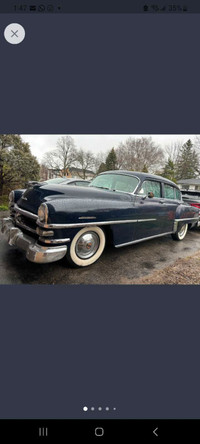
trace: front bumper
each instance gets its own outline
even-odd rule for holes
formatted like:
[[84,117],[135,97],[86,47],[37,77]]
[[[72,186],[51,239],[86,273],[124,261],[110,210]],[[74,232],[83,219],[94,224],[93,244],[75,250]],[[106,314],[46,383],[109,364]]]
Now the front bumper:
[[37,263],[48,263],[52,262],[57,261],[64,257],[67,251],[67,247],[66,245],[51,247],[42,246],[38,244],[36,240],[26,235],[18,228],[14,224],[11,218],[3,218],[2,225],[2,232],[7,238],[9,245],[18,247],[20,249],[26,251],[26,257],[29,261]]

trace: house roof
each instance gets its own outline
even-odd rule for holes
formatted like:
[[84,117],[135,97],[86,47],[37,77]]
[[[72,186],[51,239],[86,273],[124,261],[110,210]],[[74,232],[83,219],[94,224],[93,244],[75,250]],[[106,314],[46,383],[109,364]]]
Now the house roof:
[[[81,172],[84,171],[80,168],[72,167],[68,167],[70,168],[66,168],[71,172]],[[63,171],[62,167],[61,169],[57,168],[58,169],[54,168],[48,168],[49,171],[53,171],[57,172],[61,171],[59,172]],[[86,169],[85,172],[89,174],[94,174],[92,175],[96,174],[91,170]]]
[[[72,171],[82,172],[83,170],[80,168],[73,167],[69,167],[69,170]],[[86,169],[85,172],[89,174],[93,174],[95,173],[91,170]]]
[[186,184],[191,185],[189,184],[194,185],[200,185],[200,178],[195,178],[197,179],[193,178],[195,179],[182,179],[176,182],[179,184],[183,184],[188,185]]

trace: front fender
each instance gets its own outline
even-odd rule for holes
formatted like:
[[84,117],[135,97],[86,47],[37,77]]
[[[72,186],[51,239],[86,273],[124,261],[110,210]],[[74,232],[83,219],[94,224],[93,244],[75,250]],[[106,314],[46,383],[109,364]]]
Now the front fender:
[[16,189],[18,190],[13,190],[14,192],[14,203],[16,203],[22,196],[25,191],[25,189]]
[[104,199],[105,200],[85,199],[62,199],[60,198],[46,202],[48,209],[48,224],[70,224],[84,222],[97,222],[107,221],[120,220],[131,218],[134,216],[134,206],[132,201],[130,200],[113,201]]

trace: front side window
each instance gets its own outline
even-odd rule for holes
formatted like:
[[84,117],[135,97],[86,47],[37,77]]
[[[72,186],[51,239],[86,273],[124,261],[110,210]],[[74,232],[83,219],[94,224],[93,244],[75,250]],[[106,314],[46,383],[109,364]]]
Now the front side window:
[[156,181],[150,181],[148,180],[143,182],[142,187],[139,192],[139,194],[147,195],[147,197],[149,193],[153,193],[154,197],[160,198],[161,196],[161,183]]
[[137,186],[139,182],[139,178],[130,175],[116,174],[111,173],[113,174],[103,174],[96,177],[89,185],[89,187],[94,187],[106,189],[113,191],[133,193]]
[[164,188],[165,198],[171,199],[175,199],[175,195],[174,191],[175,191],[174,187],[169,185],[164,184]]

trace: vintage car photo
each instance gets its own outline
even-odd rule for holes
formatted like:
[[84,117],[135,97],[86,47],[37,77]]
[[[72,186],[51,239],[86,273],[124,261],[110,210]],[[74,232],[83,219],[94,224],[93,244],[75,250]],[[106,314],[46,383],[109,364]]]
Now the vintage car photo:
[[150,135],[114,134],[0,134],[0,284],[77,285],[117,285],[200,284],[199,270],[200,248],[200,135],[156,134]]
[[111,243],[117,248],[142,242],[154,238],[171,234],[172,238],[177,241],[183,241],[187,233],[188,227],[192,227],[199,222],[199,209],[184,202],[179,188],[171,181],[163,177],[146,173],[120,170],[106,171],[98,175],[86,186],[65,186],[61,183],[39,183],[31,186],[26,190],[15,190],[10,193],[10,217],[4,218],[2,224],[2,232],[6,235],[9,244],[25,251],[26,257],[29,261],[39,263],[49,263],[65,258],[67,263],[76,267],[85,267],[91,265],[98,260],[103,253],[106,243]]

